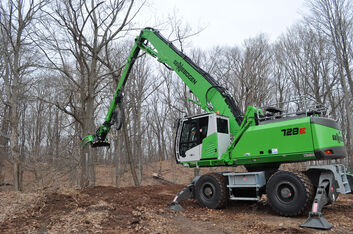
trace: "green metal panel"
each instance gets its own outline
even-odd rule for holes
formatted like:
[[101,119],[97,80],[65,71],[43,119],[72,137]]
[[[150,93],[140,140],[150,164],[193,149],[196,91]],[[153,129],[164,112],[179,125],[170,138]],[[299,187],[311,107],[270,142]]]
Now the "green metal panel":
[[342,136],[342,132],[338,129],[318,124],[312,124],[313,141],[315,150],[316,149],[322,149],[332,147],[340,146],[344,146],[343,138]]
[[203,139],[202,144],[202,150],[201,159],[213,159],[218,158],[218,140],[217,133],[214,133],[209,136]]
[[235,160],[235,164],[240,165],[248,164],[267,163],[286,162],[299,161],[314,160],[315,158],[313,146],[311,126],[310,121],[310,117],[305,117],[291,120],[281,121],[260,125],[250,127],[244,134],[234,149],[231,153],[231,160]]
[[[292,120],[282,121],[262,125],[252,126],[245,132],[234,149],[231,153],[231,159],[237,159],[251,156],[257,156],[261,157],[270,156],[276,156],[286,154],[293,154],[301,152],[308,152],[313,151],[313,147],[311,131],[310,118],[306,117],[307,118],[300,118]],[[302,130],[303,135],[299,133],[300,129],[305,129],[305,131]],[[292,134],[287,134],[290,130],[286,130],[291,128]],[[294,134],[292,129],[299,129],[294,131]]]
[[271,155],[261,156],[255,156],[247,158],[246,157],[238,158],[240,159],[235,159],[234,164],[239,165],[255,164],[274,163],[296,162],[298,162],[312,160],[316,160],[316,158],[313,152],[311,150],[307,152],[294,153],[286,154]]

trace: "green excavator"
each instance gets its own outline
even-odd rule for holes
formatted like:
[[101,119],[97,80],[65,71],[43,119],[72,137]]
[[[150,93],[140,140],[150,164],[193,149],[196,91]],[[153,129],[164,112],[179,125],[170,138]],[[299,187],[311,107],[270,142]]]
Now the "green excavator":
[[[156,30],[152,28],[146,28],[135,38],[135,43],[130,53],[104,122],[98,129],[94,135],[89,135],[82,140],[85,145],[89,144],[93,147],[109,146],[107,135],[114,124],[118,130],[121,126],[123,114],[122,108],[124,87],[134,64],[141,50],[155,58],[177,74],[198,100],[193,102],[204,110],[205,114],[183,117],[177,121],[175,144],[175,154],[176,162],[186,167],[244,166],[248,172],[239,173],[229,172],[211,173],[195,177],[189,185],[179,192],[169,207],[178,211],[183,209],[179,203],[182,199],[195,198],[201,206],[215,209],[225,207],[230,200],[259,200],[263,194],[267,195],[268,202],[276,213],[285,216],[297,216],[310,209],[309,218],[300,226],[323,229],[328,229],[333,226],[322,216],[321,211],[323,207],[335,201],[340,193],[351,193],[353,182],[352,176],[346,173],[346,168],[340,164],[336,164],[321,166],[309,166],[306,170],[298,172],[279,170],[281,163],[302,162],[316,160],[323,160],[342,159],[347,156],[342,134],[336,121],[324,116],[325,108],[305,98],[292,100],[295,104],[288,102],[285,106],[289,107],[298,106],[303,107],[301,111],[296,110],[289,113],[284,111],[277,106],[258,107],[248,106],[244,115],[228,91],[165,38]],[[118,106],[120,110],[118,115],[116,110]]]

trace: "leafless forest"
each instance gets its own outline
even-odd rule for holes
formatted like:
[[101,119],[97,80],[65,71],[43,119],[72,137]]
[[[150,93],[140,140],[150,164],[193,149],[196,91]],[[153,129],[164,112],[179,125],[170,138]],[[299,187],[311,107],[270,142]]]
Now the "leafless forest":
[[[49,175],[64,176],[70,179],[72,186],[86,187],[96,185],[95,167],[99,165],[114,165],[116,173],[115,185],[119,187],[119,177],[125,172],[131,173],[134,179],[134,185],[138,186],[143,179],[142,170],[146,163],[165,160],[173,157],[174,132],[173,125],[176,118],[201,112],[199,108],[186,98],[195,99],[181,80],[173,73],[149,56],[141,56],[136,63],[126,86],[124,97],[125,120],[121,131],[112,130],[109,136],[112,146],[108,149],[82,148],[81,139],[87,135],[92,134],[103,121],[130,49],[133,44],[133,39],[143,27],[150,26],[158,29],[179,48],[230,91],[243,112],[249,104],[259,107],[286,100],[294,96],[307,95],[328,108],[328,115],[337,120],[342,128],[349,156],[341,163],[353,167],[353,99],[353,2],[349,0],[311,0],[306,2],[307,13],[303,14],[301,21],[292,26],[275,41],[270,41],[264,34],[242,41],[234,41],[234,47],[217,47],[210,50],[188,47],[191,36],[203,32],[191,28],[176,16],[154,25],[140,25],[137,20],[141,12],[149,6],[145,1],[132,0],[90,1],[71,0],[63,1],[31,0],[3,0],[0,5],[0,183],[11,182],[17,191],[23,190],[23,171],[32,171],[38,183]],[[13,181],[4,181],[5,163],[13,168]]]

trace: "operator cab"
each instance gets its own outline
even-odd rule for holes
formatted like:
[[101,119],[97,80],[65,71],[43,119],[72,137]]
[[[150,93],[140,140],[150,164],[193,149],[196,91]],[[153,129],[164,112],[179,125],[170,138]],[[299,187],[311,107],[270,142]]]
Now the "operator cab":
[[194,161],[215,159],[219,159],[223,153],[225,153],[230,143],[229,118],[224,116],[218,115],[213,113],[211,114],[205,114],[183,118],[178,121],[177,132],[175,142],[175,155],[178,163]]

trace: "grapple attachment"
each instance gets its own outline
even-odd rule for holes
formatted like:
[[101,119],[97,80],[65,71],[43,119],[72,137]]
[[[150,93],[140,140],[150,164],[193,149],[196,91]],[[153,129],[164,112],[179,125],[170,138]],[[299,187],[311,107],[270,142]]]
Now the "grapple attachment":
[[85,137],[82,141],[84,144],[85,147],[88,143],[90,143],[92,148],[101,147],[110,147],[110,144],[105,137],[105,139],[103,139],[99,137],[95,134],[96,135],[90,135]]
[[95,141],[91,142],[91,145],[93,148],[98,147],[110,147],[110,143],[106,140],[102,141]]

